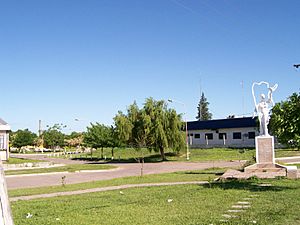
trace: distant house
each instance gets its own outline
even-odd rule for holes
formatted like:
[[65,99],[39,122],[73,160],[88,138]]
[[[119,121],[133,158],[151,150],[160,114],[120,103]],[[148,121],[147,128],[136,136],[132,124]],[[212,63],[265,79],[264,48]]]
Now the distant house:
[[9,157],[9,132],[11,128],[10,127],[5,121],[0,118],[0,156],[1,160],[7,160]]
[[200,148],[223,147],[235,147],[239,148],[248,147],[255,147],[255,137],[259,134],[257,125],[256,118],[248,117],[244,117],[242,118],[234,118],[213,120],[203,121],[193,121],[187,123],[188,129],[188,136],[189,146],[192,148]]

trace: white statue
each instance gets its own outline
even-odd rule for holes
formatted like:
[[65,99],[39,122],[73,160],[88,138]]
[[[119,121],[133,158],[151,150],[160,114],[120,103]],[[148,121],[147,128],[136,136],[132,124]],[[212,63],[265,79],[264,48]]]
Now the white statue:
[[[256,82],[254,82],[252,86],[252,93],[255,105],[255,114],[258,116],[260,124],[260,135],[263,136],[269,136],[268,130],[269,118],[269,113],[272,108],[274,105],[273,99],[272,97],[272,93],[277,89],[278,85],[279,84],[276,84],[272,87],[270,87],[269,83],[264,81],[262,81],[258,83]],[[256,102],[256,99],[254,91],[254,86],[257,85],[261,85],[266,83],[268,91],[268,95],[267,97],[263,94],[260,95],[261,98],[259,103]]]

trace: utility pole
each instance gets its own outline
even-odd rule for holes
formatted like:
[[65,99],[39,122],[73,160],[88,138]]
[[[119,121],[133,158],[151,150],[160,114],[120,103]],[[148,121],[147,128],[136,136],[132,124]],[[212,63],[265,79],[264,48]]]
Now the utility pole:
[[242,89],[242,114],[244,118],[245,115],[245,108],[244,93],[244,82],[242,79],[241,83]]
[[43,153],[44,143],[43,134],[42,136],[43,132],[42,127],[42,122],[43,121],[39,120],[39,127],[38,134],[40,141],[40,145],[39,143],[40,146],[38,147],[42,149],[42,153]]
[[202,86],[201,77],[200,80],[200,91],[199,106],[199,119],[201,122],[202,118],[201,119],[202,116],[201,109],[202,107],[200,103],[201,103],[202,90]]
[[39,120],[39,131],[38,129],[39,138],[42,134],[42,122],[43,121]]
[[185,113],[184,112],[185,116],[185,123],[186,139],[186,158],[187,160],[191,159],[189,157],[190,151],[189,153],[188,133],[187,115],[187,112],[185,103],[179,101],[171,100],[173,99],[168,99],[168,102],[174,103],[173,102],[183,105]]

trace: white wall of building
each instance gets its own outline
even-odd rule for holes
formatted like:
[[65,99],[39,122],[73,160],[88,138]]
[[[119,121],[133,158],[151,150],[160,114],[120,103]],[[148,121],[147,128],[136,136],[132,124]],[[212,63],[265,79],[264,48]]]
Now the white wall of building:
[[9,157],[9,135],[8,131],[4,130],[0,130],[0,159],[3,160],[7,160]]
[[8,135],[6,131],[0,131],[0,149],[7,149],[8,145],[7,147],[8,143]]
[[[248,128],[229,128],[214,130],[189,130],[188,134],[189,136],[189,141],[190,147],[195,148],[200,148],[223,147],[238,147],[236,148],[245,147],[255,147],[255,137],[250,137],[249,136],[249,131],[255,134],[254,136],[258,135],[257,129],[253,127]],[[219,134],[226,134],[226,137],[224,141],[224,136]],[[212,136],[212,139],[206,138],[206,137]],[[238,137],[240,132],[240,138]],[[200,134],[200,139],[199,137]]]

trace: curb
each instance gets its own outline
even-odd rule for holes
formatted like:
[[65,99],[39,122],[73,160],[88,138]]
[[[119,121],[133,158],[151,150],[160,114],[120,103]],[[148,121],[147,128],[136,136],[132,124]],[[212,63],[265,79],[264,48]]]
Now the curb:
[[53,164],[55,165],[47,166],[39,166],[25,167],[27,166],[21,167],[9,168],[5,168],[4,166],[4,171],[12,171],[25,170],[40,169],[51,168],[55,168],[59,167],[66,166],[65,164]]
[[34,176],[45,175],[64,174],[71,173],[69,172],[65,171],[67,172],[59,172],[43,173],[29,174],[25,174],[9,175],[5,175],[6,178],[15,177],[25,177]]
[[275,158],[275,160],[283,160],[296,159],[300,160],[300,156],[294,156],[290,157],[283,157]]

